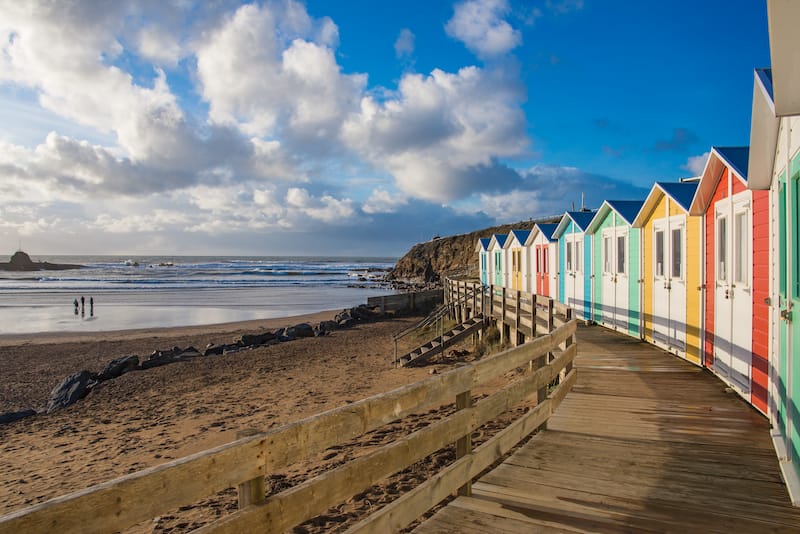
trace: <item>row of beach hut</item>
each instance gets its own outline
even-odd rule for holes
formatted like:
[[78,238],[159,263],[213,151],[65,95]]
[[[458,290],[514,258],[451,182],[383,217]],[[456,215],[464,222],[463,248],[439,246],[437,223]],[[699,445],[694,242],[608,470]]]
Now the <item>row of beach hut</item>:
[[769,3],[770,39],[773,68],[755,70],[750,147],[712,147],[702,175],[677,182],[656,182],[644,200],[605,200],[597,210],[566,211],[556,224],[535,224],[531,230],[519,230],[478,240],[481,284],[549,296],[572,307],[577,316],[650,342],[695,364],[710,369],[771,421],[774,444],[793,503],[800,503],[800,271],[800,48],[793,46],[792,21],[800,24],[800,3]]

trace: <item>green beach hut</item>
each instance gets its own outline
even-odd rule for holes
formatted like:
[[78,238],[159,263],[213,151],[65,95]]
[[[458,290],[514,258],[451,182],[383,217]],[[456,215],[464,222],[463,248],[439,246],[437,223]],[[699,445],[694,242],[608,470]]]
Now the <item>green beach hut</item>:
[[641,316],[640,229],[631,227],[633,222],[643,205],[643,201],[618,200],[605,200],[587,227],[586,232],[592,242],[592,319],[608,327],[635,337],[641,337]]

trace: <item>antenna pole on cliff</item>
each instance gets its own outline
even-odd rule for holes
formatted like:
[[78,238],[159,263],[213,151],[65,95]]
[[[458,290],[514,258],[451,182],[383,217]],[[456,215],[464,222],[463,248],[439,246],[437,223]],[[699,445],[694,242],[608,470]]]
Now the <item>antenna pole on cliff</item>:
[[574,201],[572,201],[571,204],[571,211],[575,211]]
[[581,211],[585,211],[585,202],[584,197],[585,193],[583,191],[581,194]]

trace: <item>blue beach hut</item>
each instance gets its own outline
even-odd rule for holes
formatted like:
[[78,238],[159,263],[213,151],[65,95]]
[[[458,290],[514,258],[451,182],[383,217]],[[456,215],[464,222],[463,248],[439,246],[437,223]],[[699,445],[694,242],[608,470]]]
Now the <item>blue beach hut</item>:
[[591,320],[591,274],[592,268],[591,245],[591,238],[585,234],[586,229],[594,216],[594,211],[567,211],[562,217],[552,237],[559,241],[559,301],[573,308],[576,317],[587,320]]

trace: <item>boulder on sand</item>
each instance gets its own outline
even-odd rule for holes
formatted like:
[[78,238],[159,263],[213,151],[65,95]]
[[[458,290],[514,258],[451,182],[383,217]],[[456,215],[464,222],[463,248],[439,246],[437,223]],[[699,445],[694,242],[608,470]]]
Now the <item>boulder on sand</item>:
[[97,381],[103,381],[116,378],[132,370],[139,368],[139,358],[135,355],[128,356],[123,356],[110,361],[106,366],[97,376]]
[[234,339],[234,343],[240,346],[255,346],[264,344],[275,339],[276,335],[272,332],[267,332],[260,334],[243,334]]
[[286,328],[284,335],[288,337],[296,338],[313,337],[314,335],[314,329],[310,324],[306,323],[302,323]]
[[82,370],[64,378],[61,383],[54,388],[51,393],[47,408],[48,413],[70,405],[79,400],[87,396],[91,389],[96,383],[94,374],[86,370]]
[[30,409],[25,410],[0,414],[0,425],[9,423],[31,416],[36,415],[37,411]]

